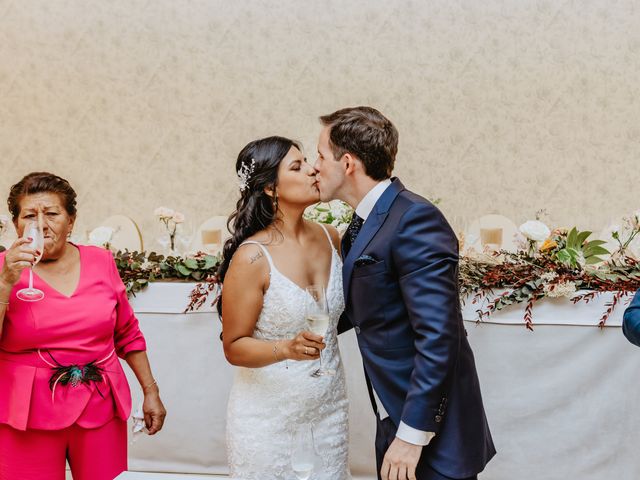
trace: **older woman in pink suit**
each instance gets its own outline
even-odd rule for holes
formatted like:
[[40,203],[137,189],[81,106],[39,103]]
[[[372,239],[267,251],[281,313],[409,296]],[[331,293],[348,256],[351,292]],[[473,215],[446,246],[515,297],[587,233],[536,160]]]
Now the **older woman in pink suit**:
[[[38,221],[44,235],[44,252],[33,251],[28,239],[19,239],[7,251],[0,253],[0,479],[41,480],[62,480],[65,476],[65,459],[69,462],[75,480],[111,480],[127,469],[127,435],[126,422],[131,410],[130,390],[118,357],[125,359],[134,372],[144,392],[143,412],[150,434],[161,430],[166,413],[146,355],[146,345],[110,252],[100,248],[74,245],[68,242],[76,216],[76,194],[67,181],[50,173],[31,173],[13,186],[7,202],[19,237],[29,221]],[[33,267],[33,287],[45,293],[43,300],[31,302],[21,300],[15,294],[29,284],[29,270],[40,252],[43,259]]]

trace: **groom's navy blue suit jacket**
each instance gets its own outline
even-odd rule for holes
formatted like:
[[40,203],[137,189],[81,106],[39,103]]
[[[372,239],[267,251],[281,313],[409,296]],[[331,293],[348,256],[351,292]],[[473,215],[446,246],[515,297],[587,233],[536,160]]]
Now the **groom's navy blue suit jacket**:
[[629,306],[625,311],[623,319],[623,332],[627,339],[635,345],[640,346],[640,290],[638,290]]
[[455,235],[440,211],[425,199],[405,189],[399,179],[394,179],[377,202],[362,228],[344,261],[343,274],[346,308],[339,325],[339,332],[355,327],[366,374],[396,427],[402,422],[415,429],[437,433],[430,443],[422,452],[431,467],[444,475],[455,478],[471,477],[481,471],[495,453],[483,406],[473,354],[467,340],[460,309],[458,281],[458,243]]

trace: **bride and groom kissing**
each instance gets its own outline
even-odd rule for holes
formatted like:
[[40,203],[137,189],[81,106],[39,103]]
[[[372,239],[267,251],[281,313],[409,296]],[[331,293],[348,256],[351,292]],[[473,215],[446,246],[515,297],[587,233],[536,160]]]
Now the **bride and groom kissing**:
[[[229,362],[237,366],[227,410],[227,447],[231,478],[248,479],[295,479],[291,464],[291,432],[303,423],[313,424],[315,449],[323,464],[312,472],[310,480],[340,480],[350,478],[348,463],[348,405],[344,375],[336,335],[354,328],[363,360],[365,379],[377,423],[375,445],[378,477],[383,480],[475,479],[495,453],[483,406],[474,359],[462,321],[458,292],[458,240],[441,212],[428,201],[405,188],[399,179],[392,176],[398,145],[398,131],[384,115],[371,107],[354,107],[320,117],[323,128],[319,136],[317,160],[310,164],[295,141],[278,136],[252,141],[240,152],[236,164],[242,194],[230,219],[231,238],[225,243],[219,278],[224,283],[218,309],[222,319],[224,352]],[[343,200],[355,209],[352,222],[341,239],[334,228],[303,219],[307,206],[335,199]],[[309,284],[324,287],[329,323],[324,336],[311,332],[304,307],[310,301]],[[324,369],[333,375],[316,375],[319,358]]]

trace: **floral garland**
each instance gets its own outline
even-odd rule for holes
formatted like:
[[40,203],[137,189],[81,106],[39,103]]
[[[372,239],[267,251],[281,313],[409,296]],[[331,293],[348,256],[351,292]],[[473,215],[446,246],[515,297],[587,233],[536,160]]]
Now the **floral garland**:
[[[163,256],[152,252],[148,254],[144,252],[132,252],[125,250],[114,254],[115,259],[118,270],[129,296],[134,296],[140,291],[147,287],[149,283],[162,280],[187,281],[192,282],[194,281],[212,285],[211,292],[218,282],[216,275],[220,261],[220,257],[202,253],[186,257]],[[203,301],[193,308],[198,308],[204,301]]]
[[[640,239],[640,211],[626,218],[623,226],[611,229],[611,237],[617,245],[612,254],[605,247],[606,241],[590,238],[592,232],[562,229],[551,230],[538,220],[526,222],[519,228],[524,240],[517,252],[500,251],[496,252],[469,253],[460,259],[460,293],[464,303],[470,301],[474,305],[484,304],[476,310],[479,322],[510,305],[525,304],[524,322],[527,329],[533,330],[532,310],[535,303],[544,298],[566,297],[573,303],[583,302],[588,303],[603,292],[613,292],[613,297],[606,305],[598,326],[603,327],[615,308],[640,287],[640,259],[636,253],[630,251],[630,247]],[[213,292],[215,303],[220,292],[217,271],[222,257],[201,253],[185,257],[165,256],[152,253],[121,251],[115,254],[118,269],[129,294],[134,296],[151,282],[160,280],[191,281],[198,282],[191,294],[190,302],[185,312],[196,310],[202,306]],[[305,214],[307,219],[333,225],[343,232],[350,221],[352,210],[340,201],[312,206]]]
[[[527,240],[523,248],[514,253],[505,251],[464,256],[460,263],[461,296],[477,305],[483,299],[489,302],[485,306],[476,310],[479,321],[510,305],[525,303],[524,321],[527,329],[533,330],[532,311],[535,302],[546,297],[568,297],[574,304],[583,301],[587,303],[603,292],[615,292],[599,322],[599,327],[604,327],[608,318],[623,298],[640,289],[640,260],[628,250],[640,232],[640,211],[625,220],[625,228],[618,228],[611,233],[618,246],[612,254],[604,246],[606,242],[602,240],[588,240],[592,232],[585,231],[558,229],[552,232],[539,221],[528,221],[519,228]],[[505,291],[498,295],[494,291],[499,289]],[[590,290],[586,293],[577,293],[578,290]]]

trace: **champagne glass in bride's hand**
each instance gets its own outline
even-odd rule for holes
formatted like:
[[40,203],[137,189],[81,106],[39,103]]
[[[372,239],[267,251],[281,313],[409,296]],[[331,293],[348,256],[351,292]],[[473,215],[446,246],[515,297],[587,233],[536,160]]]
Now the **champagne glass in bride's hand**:
[[[313,285],[305,289],[308,295],[305,304],[305,315],[310,331],[315,334],[320,336],[325,337],[329,326],[329,311],[324,287]],[[323,351],[321,351],[319,360],[320,364],[319,368],[310,375],[316,377],[326,375],[332,376],[336,374],[334,370],[324,368],[322,359]]]
[[291,447],[291,465],[294,473],[299,480],[308,480],[315,469],[320,466],[321,461],[315,450],[315,446],[312,426],[308,424],[296,426],[292,434]]
[[30,237],[31,241],[28,246],[36,251],[36,255],[37,255],[33,264],[29,270],[29,287],[19,290],[16,295],[20,299],[24,301],[31,302],[42,300],[44,297],[44,293],[40,290],[33,287],[33,266],[40,261],[43,253],[44,245],[44,239],[42,230],[41,230],[37,221],[31,221],[25,226],[22,237],[26,239]]

